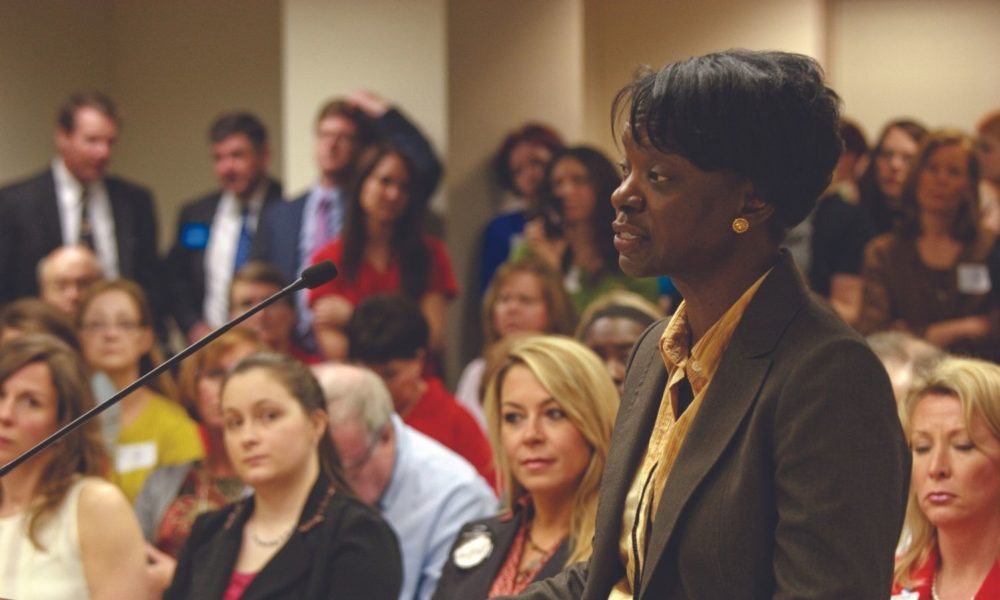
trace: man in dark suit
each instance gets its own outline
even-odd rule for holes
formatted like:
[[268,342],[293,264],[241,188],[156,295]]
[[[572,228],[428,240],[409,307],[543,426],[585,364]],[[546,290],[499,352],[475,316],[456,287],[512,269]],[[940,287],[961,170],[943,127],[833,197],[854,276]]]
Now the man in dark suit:
[[182,208],[178,221],[177,237],[167,259],[171,306],[178,325],[191,341],[201,338],[210,330],[224,323],[228,316],[228,290],[233,274],[249,259],[255,233],[264,218],[265,207],[282,202],[281,184],[267,176],[269,152],[266,128],[256,116],[243,112],[222,114],[211,125],[209,133],[214,173],[222,188],[188,203]]
[[807,216],[827,184],[842,147],[837,129],[840,98],[824,84],[819,66],[809,57],[785,53],[735,50],[693,58],[641,75],[618,94],[613,113],[620,116],[625,178],[613,195],[615,241],[623,271],[632,276],[670,275],[685,299],[673,317],[648,328],[633,350],[601,487],[592,558],[526,590],[521,598],[650,599],[782,598],[877,599],[890,596],[894,552],[907,502],[909,460],[887,375],[861,337],[811,295],[788,252],[779,248],[784,233]]
[[[315,155],[319,177],[311,189],[289,202],[270,205],[259,227],[252,252],[253,259],[269,262],[278,267],[289,281],[294,281],[311,260],[316,251],[339,234],[347,212],[349,189],[356,161],[362,150],[373,142],[384,140],[395,145],[413,161],[416,182],[430,195],[441,177],[442,169],[430,144],[420,131],[384,99],[369,91],[359,90],[349,97],[330,100],[322,106],[316,120]],[[311,348],[311,314],[308,309],[306,289],[297,295],[298,335]]]
[[120,130],[115,103],[99,92],[83,92],[72,95],[61,108],[57,117],[55,136],[57,155],[50,166],[41,173],[0,190],[0,304],[39,292],[36,274],[37,262],[61,245],[84,244],[93,250],[106,277],[125,277],[137,281],[146,291],[156,309],[164,306],[160,284],[162,278],[157,249],[157,227],[153,197],[148,189],[105,174]]

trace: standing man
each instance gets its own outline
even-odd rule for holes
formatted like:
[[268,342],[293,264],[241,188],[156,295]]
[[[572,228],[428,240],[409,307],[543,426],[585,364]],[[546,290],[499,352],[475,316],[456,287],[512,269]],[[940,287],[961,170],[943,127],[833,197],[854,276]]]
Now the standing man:
[[497,501],[490,488],[469,463],[434,440],[405,425],[394,411],[390,393],[377,374],[363,368],[349,365],[325,365],[316,369],[327,403],[331,437],[343,464],[345,473],[359,499],[379,509],[397,535],[403,560],[403,586],[399,600],[428,600],[434,591],[450,549],[462,524],[496,513]]
[[[291,201],[270,206],[262,221],[252,254],[254,259],[270,262],[280,269],[287,280],[294,281],[305,267],[309,266],[316,251],[338,235],[345,218],[350,184],[354,173],[355,162],[362,149],[379,140],[390,141],[409,157],[415,167],[415,185],[420,185],[430,195],[441,177],[442,168],[428,141],[419,130],[385,100],[370,91],[360,90],[348,97],[330,100],[321,107],[316,120],[314,151],[319,177],[310,190]],[[308,310],[306,289],[297,295],[298,325],[298,335],[311,346],[312,313]]]
[[249,259],[254,237],[265,207],[282,201],[280,184],[268,176],[269,152],[267,131],[262,122],[254,115],[244,112],[222,114],[212,124],[209,131],[214,173],[222,188],[186,204],[180,214],[176,241],[168,257],[170,293],[175,320],[190,341],[197,340],[227,320],[229,286],[234,273]]
[[528,588],[521,597],[602,600],[760,599],[764,598],[873,599],[890,597],[894,557],[907,501],[909,457],[886,372],[862,338],[812,295],[781,242],[784,233],[807,217],[829,182],[843,144],[838,133],[839,101],[814,60],[798,54],[730,50],[669,64],[658,72],[643,73],[617,95],[614,108],[622,145],[624,180],[610,198],[617,214],[613,226],[622,271],[633,277],[669,275],[685,299],[671,318],[650,326],[633,349],[601,486],[591,560],[568,567],[559,575]]
[[161,267],[157,252],[157,227],[153,197],[148,189],[106,174],[118,136],[120,123],[116,106],[111,99],[98,91],[76,93],[69,97],[57,114],[55,134],[56,156],[49,167],[39,174],[0,190],[0,305],[20,297],[38,295],[37,266],[41,259],[60,246],[79,244],[86,246],[97,256],[101,272],[108,278],[125,277],[138,281],[155,304],[161,298]]

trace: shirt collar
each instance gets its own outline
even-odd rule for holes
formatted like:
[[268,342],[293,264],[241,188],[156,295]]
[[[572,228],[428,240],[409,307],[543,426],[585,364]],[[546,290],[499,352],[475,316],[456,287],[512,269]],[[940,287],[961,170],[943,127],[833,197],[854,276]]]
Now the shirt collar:
[[691,347],[691,332],[687,316],[686,301],[682,301],[663,333],[659,341],[661,355],[672,381],[681,369],[685,374],[696,394],[709,383],[720,362],[725,349],[732,337],[748,305],[772,269],[768,270],[746,289],[741,295],[709,329],[700,340]]

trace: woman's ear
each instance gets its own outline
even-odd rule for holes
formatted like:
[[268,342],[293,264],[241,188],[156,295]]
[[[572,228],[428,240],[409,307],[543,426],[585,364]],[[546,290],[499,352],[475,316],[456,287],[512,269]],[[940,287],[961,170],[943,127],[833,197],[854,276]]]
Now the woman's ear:
[[311,428],[316,436],[317,442],[322,439],[322,436],[327,435],[328,419],[327,413],[321,409],[316,409],[310,414],[309,419]]
[[774,204],[764,201],[757,192],[751,181],[746,181],[739,216],[748,220],[752,228],[760,228],[774,216],[775,206]]

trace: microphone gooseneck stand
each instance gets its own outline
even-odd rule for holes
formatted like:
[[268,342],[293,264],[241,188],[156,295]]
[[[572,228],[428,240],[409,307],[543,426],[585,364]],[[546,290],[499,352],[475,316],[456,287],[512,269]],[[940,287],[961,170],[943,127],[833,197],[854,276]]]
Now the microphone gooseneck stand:
[[19,456],[0,468],[0,479],[14,469],[43,450],[54,444],[66,435],[144,385],[151,379],[166,371],[243,321],[287,295],[304,288],[312,289],[333,279],[337,274],[337,269],[331,261],[323,261],[304,270],[297,280],[218,328],[145,374],[104,402],[93,407],[59,429]]

